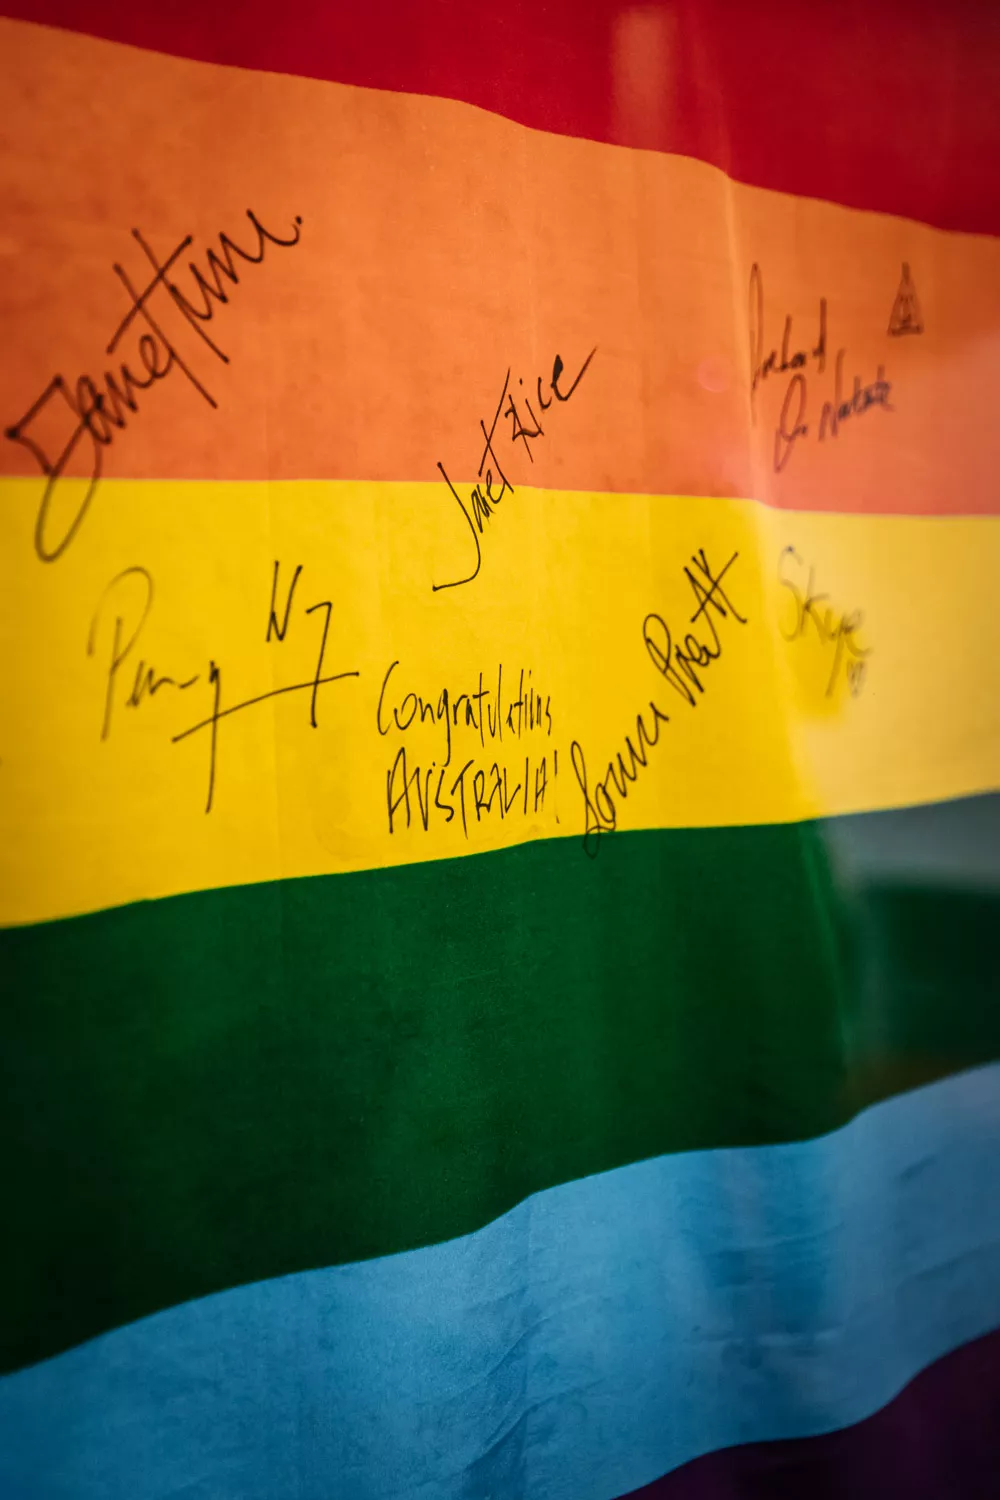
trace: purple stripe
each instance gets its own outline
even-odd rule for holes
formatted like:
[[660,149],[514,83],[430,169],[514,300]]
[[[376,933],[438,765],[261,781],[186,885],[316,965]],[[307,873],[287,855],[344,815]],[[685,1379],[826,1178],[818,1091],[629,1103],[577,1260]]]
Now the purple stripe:
[[866,1420],[845,1429],[814,1438],[749,1444],[710,1453],[631,1493],[626,1500],[892,1500],[995,1500],[1000,1491],[1000,1330],[964,1346],[923,1371],[893,1401]]

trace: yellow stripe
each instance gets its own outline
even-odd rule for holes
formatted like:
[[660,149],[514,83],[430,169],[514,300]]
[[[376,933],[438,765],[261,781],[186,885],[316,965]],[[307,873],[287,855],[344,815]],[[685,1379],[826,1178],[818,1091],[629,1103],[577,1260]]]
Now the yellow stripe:
[[[334,482],[259,483],[107,481],[80,542],[55,567],[35,563],[30,542],[38,484],[9,479],[0,484],[0,640],[5,671],[0,696],[0,914],[9,923],[44,919],[192,889],[448,857],[542,837],[583,835],[586,811],[570,749],[578,742],[596,810],[623,828],[757,823],[915,803],[992,789],[1000,779],[1000,708],[991,686],[999,642],[994,592],[1000,571],[1000,521],[775,512],[748,501],[516,489],[484,524],[480,574],[462,587],[432,589],[470,573],[476,556],[471,528],[443,485]],[[699,674],[703,690],[659,672],[642,636],[648,614],[662,618],[679,645],[688,629],[722,654]],[[386,776],[401,748],[439,803],[424,831],[414,780],[389,832]],[[358,672],[317,689],[315,730],[308,687],[262,701],[172,742],[220,709],[314,678],[329,600],[332,607],[322,675]],[[745,623],[710,606],[692,627],[698,598],[683,570],[701,550],[714,578],[737,553],[720,586]],[[628,738],[648,759],[623,801],[606,772]],[[460,700],[449,765],[442,702],[481,690],[482,739]],[[283,641],[267,637],[276,560],[279,626],[294,570],[301,564]],[[530,729],[514,708],[521,670],[540,699],[541,725]],[[825,595],[791,642],[799,612],[791,584]],[[840,660],[816,624],[847,622]],[[101,740],[116,628],[121,662],[112,678],[108,735]],[[490,735],[501,664],[503,741]],[[150,668],[168,681],[130,707]],[[427,718],[398,731],[414,706],[410,691],[425,700]],[[206,813],[213,728],[217,746],[212,810]],[[658,742],[646,749],[635,736],[639,712]],[[381,735],[376,721],[381,685],[395,660],[384,698]],[[153,603],[131,647],[147,596],[149,576]],[[662,649],[663,627],[652,620],[648,634]]]

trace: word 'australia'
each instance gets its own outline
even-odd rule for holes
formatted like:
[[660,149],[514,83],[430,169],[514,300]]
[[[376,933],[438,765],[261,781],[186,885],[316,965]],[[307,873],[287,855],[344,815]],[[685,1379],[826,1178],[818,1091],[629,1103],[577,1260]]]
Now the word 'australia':
[[527,755],[510,766],[495,759],[488,767],[469,757],[456,772],[454,767],[445,769],[432,762],[428,768],[409,762],[403,745],[387,773],[386,787],[389,834],[417,822],[426,833],[433,823],[451,823],[458,815],[466,839],[473,814],[478,825],[491,816],[500,821],[543,813],[550,771],[554,783],[558,773],[558,750],[533,758]]

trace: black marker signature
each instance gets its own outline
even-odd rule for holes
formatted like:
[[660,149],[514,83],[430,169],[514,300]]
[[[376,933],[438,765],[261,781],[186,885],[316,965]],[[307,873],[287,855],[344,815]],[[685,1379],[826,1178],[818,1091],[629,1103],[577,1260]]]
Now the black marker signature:
[[778,425],[775,432],[774,457],[774,471],[779,474],[789,459],[795,443],[808,435],[808,423],[802,420],[806,413],[807,385],[804,375],[797,373],[790,381],[783,400]]
[[884,379],[884,367],[879,364],[875,381],[862,387],[859,375],[854,376],[852,397],[849,401],[844,399],[842,386],[844,350],[840,348],[835,361],[835,387],[834,400],[824,402],[821,415],[819,434],[820,441],[824,441],[828,430],[833,437],[838,437],[839,424],[854,415],[862,414],[875,404],[888,411],[894,410],[888,399],[892,384]]
[[[322,600],[307,607],[304,612],[308,616],[325,609],[320,645],[314,674],[311,678],[266,691],[226,707],[222,707],[222,670],[214,660],[209,662],[208,682],[212,690],[212,709],[206,717],[172,737],[172,743],[177,744],[204,730],[209,730],[209,758],[206,815],[212,810],[216,777],[218,730],[220,721],[270,699],[290,693],[311,691],[310,722],[312,728],[317,728],[317,696],[320,687],[339,681],[360,676],[359,670],[349,670],[331,674],[323,674],[330,622],[333,606],[331,600]],[[301,563],[296,567],[287,595],[281,628],[277,623],[276,599],[279,580],[280,564],[275,560],[266,640],[269,644],[274,633],[280,645],[285,640],[296,587],[303,570]]]
[[778,365],[778,350],[773,348],[765,357],[764,306],[763,278],[758,265],[753,263],[750,273],[748,303],[749,338],[751,374],[750,397],[752,418],[756,420],[756,393],[758,384],[772,374],[782,374],[789,370],[797,371],[806,366],[809,356],[816,360],[819,373],[823,373],[825,366],[827,314],[827,300],[823,296],[819,300],[819,331],[816,346],[810,351],[800,349],[790,353],[792,315],[786,315],[781,347],[781,363]]
[[[693,625],[701,619],[711,634],[710,643],[688,630],[681,644],[675,644],[668,623],[657,613],[649,613],[643,622],[643,642],[653,666],[688,705],[696,708],[705,688],[701,675],[722,655],[722,644],[710,608],[722,619],[731,618],[743,626],[747,623],[722,587],[724,577],[739,557],[736,551],[718,573],[711,571],[704,548],[690,560],[696,572],[686,565],[683,571],[699,605],[688,621]],[[583,748],[575,739],[571,745],[571,760],[584,803],[584,851],[591,857],[596,856],[601,835],[617,829],[616,797],[622,801],[648,763],[648,751],[657,745],[662,729],[671,719],[654,701],[648,700],[652,721],[648,727],[643,711],[636,715],[636,744],[626,736],[624,752],[608,763],[607,772],[591,791]]]
[[[749,335],[751,370],[750,402],[752,419],[756,422],[756,393],[758,384],[771,374],[792,373],[785,389],[774,437],[773,466],[776,475],[784,470],[796,445],[810,435],[808,416],[808,383],[804,369],[810,357],[814,359],[819,375],[825,372],[827,335],[827,299],[820,298],[819,333],[817,344],[811,351],[799,350],[789,356],[792,316],[786,316],[780,365],[776,348],[764,357],[764,304],[763,281],[759,266],[755,263],[751,268],[749,288]],[[833,399],[823,401],[818,432],[819,441],[838,436],[841,424],[853,416],[860,415],[877,405],[888,411],[894,411],[889,399],[891,384],[885,377],[884,366],[879,364],[875,380],[863,386],[859,374],[854,376],[852,396],[847,400],[843,390],[843,371],[846,349],[841,347],[836,354]]]
[[[265,229],[251,209],[246,214],[257,234],[256,250],[245,251],[223,232],[219,234],[220,256],[213,248],[207,252],[208,277],[191,261],[187,262],[198,294],[193,302],[167,274],[194,239],[187,234],[161,262],[137,228],[131,233],[156,273],[139,292],[120,263],[112,267],[127,292],[131,306],[106,345],[106,355],[114,354],[124,334],[141,322],[145,329],[138,335],[138,357],[145,375],[138,375],[122,360],[117,375],[105,370],[102,390],[89,374],[79,375],[72,390],[62,374],[56,374],[20,420],[5,429],[5,437],[29,450],[46,480],[36,520],[34,543],[38,558],[49,563],[60,557],[76,536],[91,505],[102,473],[104,450],[111,447],[115,437],[140,410],[136,392],[147,391],[178,367],[203,399],[215,410],[218,405],[160,325],[160,308],[155,315],[149,304],[155,294],[162,291],[213,353],[225,364],[229,358],[206,332],[220,305],[229,304],[222,277],[234,286],[240,281],[234,256],[249,264],[261,264],[268,244],[287,248],[299,243],[302,218],[296,215],[292,238],[281,238]],[[85,435],[90,441],[88,488],[68,523],[56,538],[50,537],[50,511],[58,482]],[[33,424],[58,396],[75,424],[63,449],[55,458],[29,433]]]
[[[864,617],[861,611],[842,612],[837,619],[834,608],[828,604],[829,595],[815,592],[814,585],[815,571],[812,565],[808,566],[808,579],[804,590],[786,575],[786,559],[791,559],[800,573],[807,566],[793,546],[787,546],[781,551],[778,567],[779,583],[790,591],[795,601],[795,613],[791,631],[778,627],[784,639],[791,643],[801,639],[811,623],[821,644],[834,646],[833,660],[825,691],[827,697],[832,695],[840,666],[844,663],[846,677],[853,695],[857,696],[863,687],[867,659],[872,653],[872,648],[861,647],[855,639],[855,632],[862,626]],[[827,604],[821,615],[819,607]]]
[[[90,624],[87,642],[88,656],[96,653],[104,621],[114,619],[103,693],[101,741],[109,739],[120,674],[134,652],[151,613],[155,594],[154,581],[148,569],[134,565],[114,576],[102,594]],[[210,659],[205,680],[210,690],[211,712],[194,724],[171,737],[175,745],[202,731],[209,730],[208,790],[205,813],[212,811],[215,790],[219,721],[282,694],[310,691],[309,723],[318,728],[317,701],[319,689],[334,682],[361,676],[357,670],[328,673],[324,669],[333,604],[329,599],[313,603],[302,611],[307,617],[322,611],[322,626],[315,670],[311,677],[260,693],[224,707],[222,700],[222,668]],[[137,708],[167,685],[183,692],[202,680],[200,672],[183,679],[160,673],[140,657],[124,707]],[[265,644],[274,638],[282,645],[288,632],[296,588],[303,570],[301,564],[294,570],[279,625],[277,603],[280,564],[275,561]]]
[[[432,586],[434,592],[470,583],[479,575],[482,559],[480,539],[484,532],[484,525],[506,494],[515,492],[495,452],[494,439],[501,414],[511,420],[511,443],[521,442],[532,463],[531,442],[545,435],[540,421],[527,397],[520,397],[531,420],[531,427],[525,424],[510,386],[511,372],[508,368],[499,401],[489,428],[480,420],[484,444],[477,474],[480,483],[473,487],[467,505],[453,483],[439,459],[437,465],[470,530],[476,553],[475,567],[468,576]],[[547,388],[552,394],[547,401],[544,396],[541,376],[536,380],[536,404],[544,413],[556,402],[566,402],[571,398],[596,352],[596,346],[587,357],[569,388],[560,389],[565,367],[560,355],[556,354]]]
[[[821,412],[818,436],[821,443],[829,436],[837,439],[842,423],[877,406],[888,412],[895,410],[889,399],[891,384],[885,377],[884,367],[879,364],[875,380],[863,386],[859,375],[855,375],[851,399],[845,399],[843,388],[843,367],[846,351],[842,347],[835,356],[834,399],[824,401]],[[774,471],[779,474],[786,466],[796,442],[808,436],[810,426],[805,422],[807,390],[805,378],[799,374],[793,377],[786,392],[775,434],[774,457]]]
[[[118,573],[105,588],[91,621],[87,642],[87,656],[95,655],[102,617],[109,601],[114,600],[116,610],[122,609],[129,593],[142,600],[135,625],[125,634],[125,616],[121,613],[115,613],[110,658],[106,676],[102,724],[100,738],[105,741],[110,735],[115,692],[118,675],[137,643],[153,604],[154,588],[152,576],[145,567],[131,566]],[[158,676],[153,665],[140,658],[136,668],[131,690],[125,701],[126,708],[138,708],[146,695],[151,698],[166,685],[185,691],[198,680],[198,673],[182,681],[166,674]]]

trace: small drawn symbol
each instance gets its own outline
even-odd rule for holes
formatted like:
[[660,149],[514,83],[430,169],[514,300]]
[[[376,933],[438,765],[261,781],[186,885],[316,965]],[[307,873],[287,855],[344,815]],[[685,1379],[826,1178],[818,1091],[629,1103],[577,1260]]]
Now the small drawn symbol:
[[915,287],[911,277],[909,264],[903,261],[901,279],[891,313],[888,329],[889,336],[901,336],[907,334],[921,334],[924,330],[922,315]]

